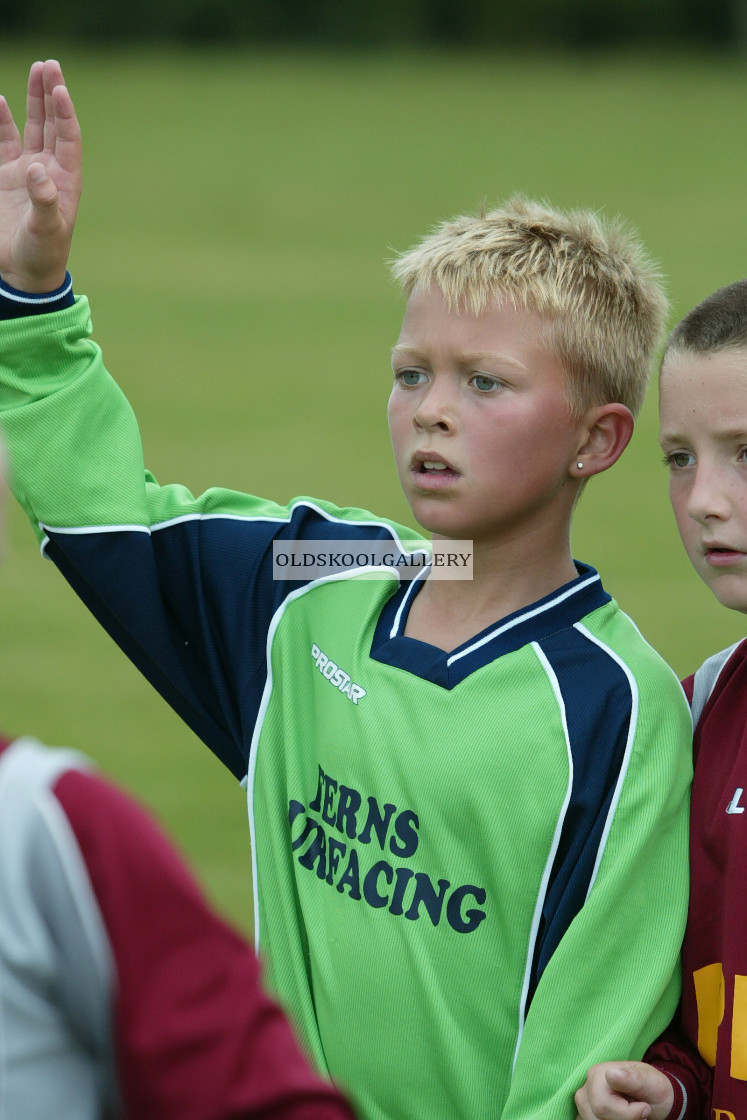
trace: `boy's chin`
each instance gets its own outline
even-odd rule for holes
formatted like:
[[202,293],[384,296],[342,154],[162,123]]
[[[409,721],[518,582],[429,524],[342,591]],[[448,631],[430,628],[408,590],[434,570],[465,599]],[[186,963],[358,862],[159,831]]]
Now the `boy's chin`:
[[713,582],[708,580],[704,581],[720,604],[728,609],[747,614],[747,578],[738,580],[731,579]]
[[408,504],[419,527],[428,535],[434,535],[448,539],[461,540],[473,539],[473,532],[459,518],[454,516],[455,511],[453,507],[449,508],[446,503],[439,503],[431,501],[424,501],[416,499],[408,499]]
[[729,596],[725,597],[718,595],[716,597],[721,604],[728,609],[741,613],[747,614],[747,595],[740,597],[733,597]]
[[450,540],[473,540],[473,534],[462,525],[457,525],[445,518],[421,516],[420,517],[413,511],[419,526],[428,536],[444,538]]

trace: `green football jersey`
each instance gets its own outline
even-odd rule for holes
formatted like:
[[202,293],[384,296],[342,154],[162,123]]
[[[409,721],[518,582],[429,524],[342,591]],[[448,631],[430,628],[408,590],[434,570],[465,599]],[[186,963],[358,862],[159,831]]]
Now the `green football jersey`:
[[13,457],[17,490],[51,557],[122,648],[247,788],[253,855],[257,938],[269,977],[315,1060],[347,1092],[363,1120],[481,1120],[485,1118],[560,1120],[576,1115],[572,1095],[596,1061],[638,1057],[671,1019],[679,994],[678,956],[687,904],[687,797],[690,775],[690,716],[679,682],[603,588],[596,571],[579,563],[577,579],[447,652],[405,636],[408,611],[424,580],[364,565],[334,576],[273,579],[273,545],[291,541],[386,542],[400,555],[424,545],[410,531],[360,510],[344,510],[304,497],[282,507],[259,498],[217,489],[195,498],[181,487],[161,487],[144,470],[135,420],[89,339],[87,304],[3,325],[0,406]]

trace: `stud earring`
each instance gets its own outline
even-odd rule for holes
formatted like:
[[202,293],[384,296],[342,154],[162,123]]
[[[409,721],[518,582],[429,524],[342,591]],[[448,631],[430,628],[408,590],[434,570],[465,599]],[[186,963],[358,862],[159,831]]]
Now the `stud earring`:
[[579,470],[583,469],[583,463],[581,462],[577,462],[577,467]]

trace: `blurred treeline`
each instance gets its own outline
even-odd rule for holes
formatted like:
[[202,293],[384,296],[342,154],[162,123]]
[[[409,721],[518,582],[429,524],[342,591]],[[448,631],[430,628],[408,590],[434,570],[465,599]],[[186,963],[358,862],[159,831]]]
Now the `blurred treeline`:
[[489,48],[514,46],[556,47],[576,49],[615,46],[733,49],[747,49],[747,0],[445,0],[295,0],[126,0],[67,0],[35,0],[34,4],[0,0],[0,27],[4,35],[31,35],[43,27],[45,33],[84,43],[152,42],[185,44],[277,44],[325,46],[407,47],[415,45]]

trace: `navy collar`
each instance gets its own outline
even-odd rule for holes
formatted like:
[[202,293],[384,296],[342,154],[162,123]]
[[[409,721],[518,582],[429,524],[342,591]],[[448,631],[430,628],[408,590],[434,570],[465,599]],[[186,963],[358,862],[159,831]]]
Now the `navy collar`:
[[371,649],[371,658],[404,670],[449,690],[475,671],[505,654],[573,625],[592,611],[609,602],[611,597],[603,588],[599,574],[590,566],[575,561],[578,574],[576,579],[560,587],[550,594],[491,625],[452,651],[447,652],[436,647],[404,635],[408,612],[423,583],[422,579],[401,582],[400,587],[384,606],[374,633]]

